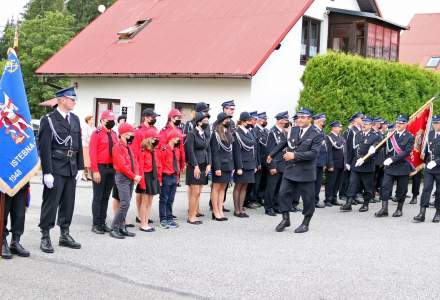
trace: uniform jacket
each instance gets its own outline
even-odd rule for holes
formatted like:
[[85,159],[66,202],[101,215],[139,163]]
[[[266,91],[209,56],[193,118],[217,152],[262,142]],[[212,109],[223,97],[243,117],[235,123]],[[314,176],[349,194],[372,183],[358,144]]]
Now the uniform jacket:
[[390,138],[387,142],[385,152],[386,158],[391,158],[394,162],[390,165],[384,167],[384,172],[391,175],[395,176],[399,176],[408,175],[413,171],[413,167],[411,165],[407,160],[411,153],[414,145],[414,138],[411,133],[406,130],[399,136],[397,132],[393,135],[399,147],[402,151],[399,155],[393,148]]
[[[114,164],[113,164],[115,171],[121,173],[133,181],[136,175],[141,175],[142,173],[140,169],[140,166],[132,150],[126,145],[119,141],[113,148],[112,152],[114,160]],[[133,167],[131,166],[133,161]],[[131,153],[131,158],[129,153]]]
[[236,170],[242,169],[247,170],[251,170],[255,169],[259,165],[260,165],[258,144],[250,129],[246,132],[239,126],[235,132],[233,145],[234,165]]
[[233,171],[234,169],[233,143],[229,143],[224,141],[221,141],[219,135],[214,131],[211,136],[211,143],[210,145],[212,161],[212,170],[215,171],[219,170],[227,172]]
[[[110,152],[108,131],[103,128],[99,128],[93,132],[90,139],[89,150],[90,160],[91,164],[91,168],[93,172],[98,172],[98,164],[113,164],[112,154]],[[110,133],[113,144],[113,146],[118,143],[118,139],[116,133],[111,129]]]
[[202,164],[206,164],[211,165],[211,159],[210,140],[209,135],[207,136],[205,131],[203,138],[197,128],[196,126],[192,131],[188,133],[185,143],[185,149],[187,156],[186,156],[188,164],[194,167]]
[[426,164],[430,162],[431,161],[435,161],[437,165],[437,166],[431,169],[431,170],[425,167],[425,172],[433,174],[440,174],[440,134],[439,132],[437,139],[435,136],[435,131],[431,131],[428,136],[427,146],[425,152],[425,162]]
[[319,152],[317,160],[317,167],[321,168],[323,167],[327,167],[329,166],[328,157],[328,150],[327,145],[325,140],[325,136],[324,132],[320,129],[313,125],[317,131],[321,133],[322,135],[322,142]]
[[252,131],[253,131],[255,137],[258,143],[258,149],[260,157],[261,163],[261,165],[266,165],[267,155],[268,157],[267,146],[268,139],[269,133],[269,129],[258,126],[255,126]]
[[358,132],[355,136],[355,140],[354,144],[353,155],[351,162],[351,170],[367,173],[370,172],[374,172],[375,168],[375,154],[371,155],[361,166],[355,167],[355,164],[358,159],[363,157],[368,154],[368,150],[369,150],[371,146],[376,146],[381,140],[380,136],[374,132],[371,128],[367,133],[362,132]]
[[[376,166],[382,166],[385,158],[385,149],[381,147],[381,148],[377,150],[376,154],[375,163]],[[382,141],[384,139],[384,135],[383,133],[379,131],[375,131],[379,136]]]
[[[82,147],[81,130],[79,118],[74,113],[69,113],[70,117],[70,123],[65,119],[57,109],[55,109],[41,119],[39,135],[39,150],[43,174],[56,174],[64,176],[76,176],[77,172],[84,169],[84,165]],[[63,140],[70,136],[72,137],[71,142],[67,143],[67,145],[59,142],[52,130],[49,123],[49,118],[51,119],[54,129],[61,140]],[[68,153],[68,150],[72,150],[72,153]],[[66,155],[68,154],[73,154],[70,156]]]
[[352,127],[346,131],[345,131],[343,136],[346,142],[345,155],[346,155],[345,159],[346,163],[347,164],[351,165],[353,163],[353,159],[355,155],[354,144],[356,135],[361,132],[361,130],[355,126]]
[[[270,154],[277,146],[279,144],[287,145],[286,141],[287,139],[287,135],[283,129],[281,131],[277,126],[273,126],[270,131],[268,138],[267,146],[266,149],[268,154]],[[282,173],[284,171],[286,163],[283,158],[283,154],[282,150],[284,150],[285,149],[281,149],[275,156],[272,156],[272,160],[270,164],[268,166],[269,169],[276,169],[277,171]]]
[[[184,139],[182,135],[178,151],[179,149],[179,166],[181,166],[182,172],[186,163],[186,159],[184,145]],[[167,145],[169,141],[167,137],[169,132],[175,129],[170,126],[166,126],[161,130],[159,134],[160,136],[160,147],[164,146],[162,145]]]
[[345,142],[344,138],[333,133],[329,133],[325,138],[326,143],[328,151],[327,154],[328,154],[327,158],[328,162],[328,168],[343,169],[344,169],[345,165],[344,156],[344,152]]

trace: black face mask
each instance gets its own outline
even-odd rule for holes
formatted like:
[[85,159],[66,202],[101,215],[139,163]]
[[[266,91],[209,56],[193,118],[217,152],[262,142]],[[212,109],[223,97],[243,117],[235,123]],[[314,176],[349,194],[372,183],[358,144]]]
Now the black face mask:
[[159,140],[157,139],[155,139],[152,144],[153,147],[157,147],[159,143]]
[[126,141],[128,145],[132,144],[133,140],[134,140],[134,136],[130,136],[126,138]]
[[289,123],[285,123],[283,127],[285,128],[289,128],[290,124]]
[[115,121],[113,120],[108,120],[105,125],[106,128],[108,129],[112,129],[115,125]]
[[245,128],[248,129],[249,129],[253,128],[252,124],[246,124]]
[[231,122],[229,122],[231,121],[227,122],[223,124],[225,128],[229,128],[231,126]]
[[175,120],[174,120],[173,124],[176,126],[180,126],[181,124],[181,120],[179,119]]
[[267,122],[263,122],[262,125],[263,129],[264,128],[267,126]]
[[175,146],[176,148],[180,146],[180,138],[179,141],[178,141],[174,144],[174,148]]
[[207,123],[202,123],[201,126],[202,129],[204,129],[208,128],[209,124]]
[[155,124],[157,120],[155,119],[150,120],[148,123],[150,126],[156,125]]

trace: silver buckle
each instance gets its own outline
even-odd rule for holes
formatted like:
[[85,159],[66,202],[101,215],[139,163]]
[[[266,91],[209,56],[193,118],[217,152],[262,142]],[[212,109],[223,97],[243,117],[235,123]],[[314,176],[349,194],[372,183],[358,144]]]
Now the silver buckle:
[[66,156],[68,157],[72,157],[74,152],[72,151],[74,150],[68,150]]

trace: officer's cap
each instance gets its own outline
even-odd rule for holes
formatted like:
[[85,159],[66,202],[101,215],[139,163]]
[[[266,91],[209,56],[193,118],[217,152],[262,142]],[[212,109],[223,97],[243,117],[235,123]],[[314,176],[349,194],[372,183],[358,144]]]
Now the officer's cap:
[[283,111],[285,112],[281,112],[275,115],[275,119],[278,120],[285,119],[289,119],[289,116],[288,111]]
[[267,115],[266,112],[263,112],[259,113],[256,115],[257,119],[262,120],[267,119]]
[[311,110],[306,108],[300,108],[300,110],[295,114],[299,117],[300,116],[305,116],[312,117],[313,115],[313,114]]
[[66,97],[71,99],[75,101],[76,101],[77,97],[74,87],[70,87],[68,88],[67,88],[57,91],[55,94],[57,98]]
[[339,121],[333,121],[335,122],[331,122],[329,126],[332,128],[337,127],[342,127],[342,123]]
[[383,124],[384,123],[384,119],[380,117],[377,117],[373,118],[373,123],[379,123]]
[[363,123],[366,124],[371,124],[373,120],[371,120],[373,119],[367,116],[366,115],[363,119]]
[[198,102],[195,106],[195,111],[198,112],[208,112],[210,109],[209,104],[208,104],[204,102]]
[[326,114],[322,113],[318,114],[317,114],[313,116],[314,121],[315,120],[326,119]]
[[247,121],[252,119],[252,117],[249,112],[242,112],[240,115],[240,116],[239,120],[242,121]]
[[407,123],[408,121],[408,117],[406,115],[400,114],[402,115],[398,115],[396,119],[396,123]]
[[440,115],[434,115],[432,118],[432,123],[440,123]]
[[351,122],[357,118],[363,118],[364,116],[362,112],[358,112],[354,114],[353,114],[349,120]]
[[234,100],[229,100],[224,102],[220,105],[224,108],[235,107],[235,105]]

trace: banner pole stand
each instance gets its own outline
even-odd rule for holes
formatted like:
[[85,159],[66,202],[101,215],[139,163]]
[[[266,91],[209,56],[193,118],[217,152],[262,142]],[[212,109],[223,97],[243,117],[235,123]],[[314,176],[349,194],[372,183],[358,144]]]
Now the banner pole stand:
[[3,246],[4,232],[4,225],[5,203],[6,199],[5,198],[5,194],[0,192],[0,241]]

